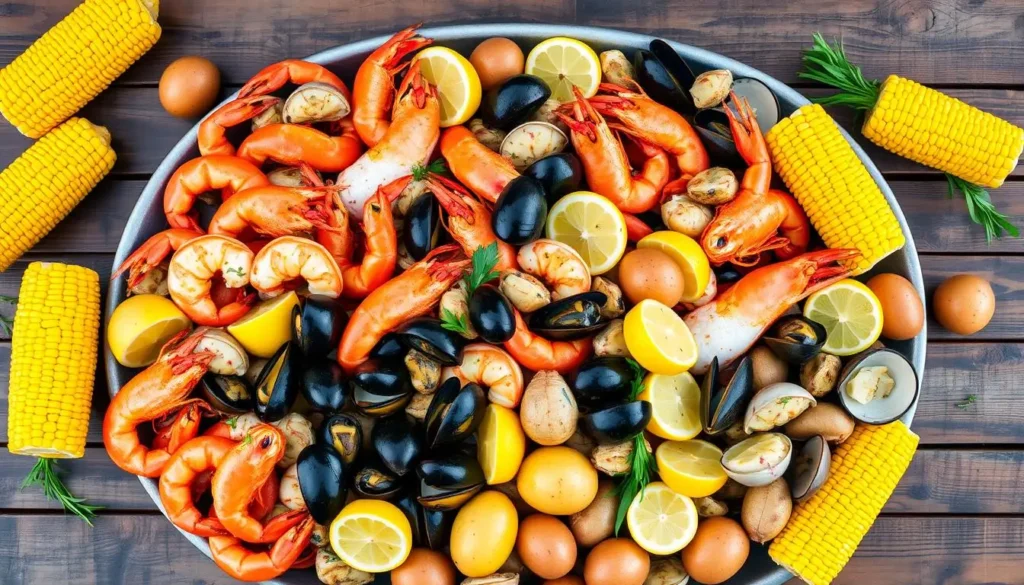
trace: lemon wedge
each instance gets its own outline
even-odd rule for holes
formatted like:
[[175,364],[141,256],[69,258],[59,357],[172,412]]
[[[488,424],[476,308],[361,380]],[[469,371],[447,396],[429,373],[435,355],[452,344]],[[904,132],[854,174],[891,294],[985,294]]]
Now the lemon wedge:
[[606,273],[616,265],[624,254],[627,243],[627,231],[624,217],[619,209],[608,199],[598,194],[587,191],[579,191],[564,196],[553,205],[548,214],[546,226],[546,236],[568,245],[578,252],[588,266],[592,275],[598,275]]
[[240,319],[227,327],[227,331],[240,343],[248,353],[261,358],[270,358],[282,345],[290,340],[292,335],[292,310],[299,304],[298,297],[293,290],[285,294],[262,302],[256,306]]
[[477,457],[484,472],[486,483],[491,486],[514,480],[524,457],[526,448],[526,438],[517,413],[505,407],[495,404],[489,404],[485,410],[482,421],[478,429]]
[[119,363],[130,368],[140,368],[148,366],[155,362],[162,347],[173,337],[182,331],[189,329],[192,323],[172,301],[165,297],[152,294],[143,294],[130,297],[116,307],[107,326],[107,339],[112,353]]
[[690,439],[698,435],[702,429],[699,412],[700,404],[700,388],[691,374],[684,372],[673,376],[651,373],[644,378],[644,390],[639,394],[638,399],[648,401],[652,406],[652,417],[646,429],[658,437],[676,441]]
[[578,87],[583,95],[588,98],[596,95],[601,79],[602,71],[598,55],[586,44],[578,40],[566,37],[553,37],[541,42],[530,51],[525,62],[525,72],[542,78],[551,90],[553,99],[563,103],[575,99],[572,90],[573,86]]
[[349,503],[330,524],[329,534],[331,546],[344,563],[357,570],[369,573],[391,572],[405,561],[412,549],[411,525],[402,511],[393,504],[379,500],[361,499]]
[[448,127],[462,124],[468,121],[480,106],[482,90],[478,74],[472,64],[458,52],[445,47],[433,46],[420,51],[414,59],[420,62],[421,72],[426,79],[437,88],[441,107],[440,127]]
[[692,335],[682,318],[665,305],[653,299],[645,299],[632,308],[626,315],[623,327],[624,337],[627,348],[635,360],[645,369],[651,372],[667,375],[675,375],[685,372],[696,363],[698,356],[698,348]]
[[845,279],[811,295],[805,303],[803,314],[806,318],[821,324],[827,332],[827,339],[821,350],[839,356],[848,356],[867,350],[881,335],[883,324],[883,316],[881,304],[875,294],[865,285],[853,279]]
[[727,475],[721,463],[723,452],[713,444],[699,440],[688,440],[684,441],[668,441],[658,446],[655,456],[661,479],[676,492],[691,497],[703,497],[712,495],[726,483]]

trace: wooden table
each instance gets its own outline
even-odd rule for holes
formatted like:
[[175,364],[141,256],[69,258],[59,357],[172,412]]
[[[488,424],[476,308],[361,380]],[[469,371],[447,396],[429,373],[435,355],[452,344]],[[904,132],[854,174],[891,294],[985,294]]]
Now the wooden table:
[[[171,118],[159,107],[156,85],[163,67],[178,56],[201,53],[222,69],[226,89],[233,90],[264,65],[283,58],[304,56],[336,45],[392,31],[420,19],[431,24],[502,20],[599,25],[655,34],[716,51],[756,67],[813,96],[822,90],[796,78],[801,53],[814,31],[843,36],[848,53],[870,79],[898,73],[939,88],[1017,124],[1024,124],[1024,65],[1024,9],[1019,0],[645,0],[414,0],[333,2],[328,0],[169,0],[162,3],[163,38],[155,48],[81,114],[111,129],[119,159],[113,173],[48,237],[0,278],[0,294],[15,295],[28,261],[47,259],[87,265],[109,278],[113,254],[130,211],[150,174],[191,123]],[[987,245],[981,230],[969,221],[962,199],[948,200],[942,175],[861,142],[887,178],[911,224],[929,290],[950,274],[971,272],[992,280],[998,303],[995,319],[984,331],[965,340],[930,322],[927,372],[914,426],[922,445],[906,477],[837,583],[947,584],[1024,582],[1024,408],[1019,407],[1024,363],[1024,243],[1006,238]],[[232,583],[162,517],[135,478],[116,469],[101,447],[101,418],[108,399],[102,373],[98,377],[86,458],[65,463],[70,490],[104,507],[93,529],[46,501],[38,489],[17,490],[33,460],[0,452],[0,583],[109,583]],[[0,63],[6,64],[79,2],[75,0],[35,0],[0,3]],[[1021,166],[993,198],[1015,223],[1024,226],[1024,170]],[[5,123],[0,123],[0,165],[5,166],[31,143]],[[9,341],[0,341],[0,419],[6,420]],[[956,405],[969,394],[978,394],[978,402],[963,409]],[[835,114],[848,129],[853,127],[851,114],[837,110]],[[6,446],[6,426],[0,426],[0,446]]]

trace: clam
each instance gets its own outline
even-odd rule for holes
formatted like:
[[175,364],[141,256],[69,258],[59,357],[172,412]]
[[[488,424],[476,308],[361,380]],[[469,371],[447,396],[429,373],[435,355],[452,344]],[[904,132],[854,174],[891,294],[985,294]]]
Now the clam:
[[485,407],[487,403],[483,389],[478,384],[470,383],[462,386],[459,379],[454,377],[444,381],[433,396],[427,411],[426,420],[426,446],[431,449],[450,444],[457,443],[474,433],[482,421]]
[[598,445],[603,445],[623,442],[641,433],[651,419],[652,413],[652,407],[649,402],[640,400],[604,409],[582,417],[580,421],[581,428],[596,441]]
[[521,172],[533,163],[546,156],[563,151],[570,140],[563,131],[553,124],[541,121],[527,121],[509,131],[501,143],[499,150],[500,154],[511,161],[517,170]]
[[633,64],[636,80],[649,96],[656,101],[669,107],[685,116],[692,116],[696,109],[686,88],[691,87],[695,78],[691,70],[672,48],[663,41],[657,39],[651,43],[651,51],[639,50],[634,54]]
[[623,52],[618,50],[610,50],[600,53],[599,58],[602,70],[603,81],[624,87],[628,87],[630,83],[635,77],[634,69],[632,64]]
[[376,453],[385,467],[398,477],[403,477],[409,472],[418,460],[423,451],[422,432],[417,421],[402,413],[379,420],[375,425],[371,433],[371,443]]
[[369,353],[369,357],[373,359],[386,360],[400,360],[405,356],[408,350],[399,339],[398,335],[394,333],[386,333]]
[[508,270],[501,275],[499,287],[502,293],[518,310],[524,313],[532,313],[551,303],[551,293],[543,283],[535,277],[527,273],[516,270]]
[[700,237],[703,231],[712,220],[714,216],[713,210],[708,206],[695,202],[685,194],[680,193],[672,196],[661,205],[660,210],[662,220],[669,229],[683,234],[695,239]]
[[[876,425],[886,424],[902,417],[915,402],[919,389],[918,376],[912,364],[901,354],[893,350],[884,348],[864,352],[847,363],[840,376],[837,390],[840,404],[855,420],[865,423]],[[876,385],[874,376],[868,376],[858,381],[858,375],[864,370],[878,375],[883,373],[883,367],[885,376],[891,380],[892,386],[886,395],[881,386],[888,383],[884,378],[878,377]],[[857,387],[869,384],[878,388],[867,388],[868,395],[875,395],[864,404],[852,396],[862,396],[864,389]]]
[[780,358],[792,364],[799,365],[818,354],[826,341],[827,332],[823,326],[800,315],[789,315],[783,317],[776,322],[769,333],[763,339],[764,343]]
[[293,308],[292,317],[293,321],[292,336],[293,341],[307,358],[314,357],[326,358],[337,346],[347,321],[345,312],[336,299],[322,295],[310,295],[300,307]]
[[269,360],[258,377],[253,395],[255,412],[264,422],[271,422],[281,419],[289,412],[299,393],[302,382],[302,359],[299,351],[293,343],[285,343]]
[[583,172],[581,163],[574,153],[562,152],[549,155],[535,161],[524,170],[522,174],[537,179],[543,186],[549,205],[553,203],[563,196],[579,189],[583,179]]
[[444,329],[439,319],[428,317],[421,317],[406,323],[396,332],[399,340],[407,347],[418,350],[444,365],[457,365],[461,363],[464,340],[461,336],[454,332]]
[[477,287],[469,298],[469,317],[473,327],[484,341],[494,344],[499,344],[509,340],[515,333],[515,316],[510,303],[495,284],[488,283]]
[[390,473],[379,463],[373,463],[365,466],[354,476],[353,489],[361,498],[388,500],[395,498],[404,486],[400,479]]
[[706,434],[714,436],[724,432],[740,419],[743,408],[753,391],[753,368],[749,356],[745,356],[737,363],[735,372],[727,384],[721,386],[719,382],[720,374],[717,356],[713,360],[701,383],[701,420],[703,429]]
[[748,487],[756,487],[766,485],[783,476],[791,461],[793,446],[791,441],[785,434],[770,432],[753,436],[729,448],[723,455],[721,462],[728,476],[737,482]]
[[335,360],[323,358],[308,361],[302,379],[302,394],[308,404],[315,410],[327,413],[331,413],[341,410],[347,399],[347,388],[343,370]]
[[266,174],[268,181],[273,185],[289,187],[305,187],[309,185],[306,182],[301,169],[297,167],[280,167],[271,171]]
[[687,185],[687,196],[692,200],[700,204],[710,206],[722,205],[734,199],[738,191],[739,183],[735,175],[730,169],[722,167],[711,167],[696,174]]
[[272,106],[251,119],[251,130],[255,131],[265,126],[272,124],[277,124],[282,122],[283,108],[283,102],[278,101]]
[[627,359],[622,357],[597,357],[586,362],[580,366],[573,381],[573,392],[578,403],[583,409],[600,409],[627,401],[631,391],[634,372]]
[[252,400],[253,390],[245,378],[238,376],[222,376],[214,374],[207,374],[200,380],[199,387],[204,399],[216,410],[225,414],[242,414],[248,412],[252,407]]
[[604,327],[604,323],[601,319],[601,311],[607,300],[607,295],[599,292],[587,292],[560,299],[545,306],[533,313],[529,320],[529,329],[546,338],[556,340],[576,340],[592,335]]
[[595,356],[602,357],[632,357],[625,343],[624,334],[624,319],[614,319],[607,323],[605,327],[596,334],[593,340],[593,347]]
[[452,510],[460,507],[482,489],[485,482],[483,472],[475,456],[469,454],[456,452],[441,458],[422,461],[417,468],[417,474],[420,480],[418,502],[427,509],[443,511]]
[[831,459],[830,449],[826,440],[820,436],[815,436],[808,440],[794,459],[791,468],[792,479],[789,483],[793,499],[798,503],[804,502],[823,485],[829,474]]
[[440,208],[436,198],[427,192],[413,199],[404,217],[404,225],[402,231],[402,240],[409,255],[417,261],[423,259],[437,244],[442,231]]
[[749,434],[762,431],[768,431],[786,424],[817,403],[815,398],[803,388],[795,384],[784,382],[780,382],[766,386],[755,394],[748,405],[744,419],[744,431]]
[[312,423],[299,413],[291,412],[281,419],[270,424],[279,429],[285,440],[284,454],[277,464],[278,468],[286,468],[295,463],[301,451],[316,441]]
[[344,463],[338,454],[331,446],[323,444],[312,444],[302,450],[296,462],[299,484],[303,499],[313,519],[320,524],[328,524],[335,518],[344,505],[348,490]]
[[351,105],[348,100],[340,90],[329,84],[321,82],[309,82],[300,86],[290,94],[283,104],[282,113],[282,122],[290,124],[304,124],[318,122],[331,122],[340,120],[348,116],[351,111]]
[[249,364],[248,353],[237,340],[224,330],[211,328],[200,328],[204,333],[195,350],[197,352],[211,352],[217,355],[211,362],[208,369],[209,373],[231,376],[241,376],[245,374]]
[[365,414],[373,416],[383,416],[402,410],[409,401],[413,390],[407,369],[404,364],[385,361],[369,360],[359,366],[350,378],[355,405]]
[[499,86],[488,91],[482,102],[479,112],[484,123],[489,127],[507,131],[527,121],[531,116],[551,95],[551,90],[543,80],[538,77],[527,74],[519,74],[508,79]]
[[[545,190],[543,184],[533,177],[522,175],[511,180],[502,190],[495,204],[491,219],[491,226],[496,236],[501,240],[513,246],[522,246],[539,238],[543,235],[548,208]],[[530,124],[545,124],[538,122],[533,122]]]
[[733,76],[730,70],[724,69],[717,69],[704,72],[697,76],[690,89],[690,93],[696,108],[701,109],[718,106],[728,95],[733,83]]
[[479,141],[492,151],[498,152],[502,142],[506,136],[506,132],[495,128],[491,128],[485,125],[482,119],[475,118],[469,121],[468,127]]
[[362,430],[358,420],[347,414],[335,414],[323,422],[319,430],[318,443],[331,445],[338,453],[344,463],[351,465],[357,458],[362,442]]

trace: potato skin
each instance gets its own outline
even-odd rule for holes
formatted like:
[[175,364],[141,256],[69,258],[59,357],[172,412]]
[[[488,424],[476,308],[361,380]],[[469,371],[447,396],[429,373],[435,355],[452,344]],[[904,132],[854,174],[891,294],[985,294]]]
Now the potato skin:
[[830,403],[820,402],[785,425],[785,434],[795,440],[805,440],[820,434],[827,442],[834,444],[839,444],[843,442],[852,434],[855,424],[854,419],[840,407]]
[[779,534],[788,522],[792,511],[792,503],[789,487],[784,478],[780,478],[765,486],[749,488],[744,497],[741,514],[742,524],[747,534],[753,542],[762,543],[772,539]]
[[535,375],[525,390],[520,407],[520,418],[524,432],[533,441],[544,446],[560,445],[568,440],[576,430],[579,412],[575,399],[567,383],[556,371],[541,371]]

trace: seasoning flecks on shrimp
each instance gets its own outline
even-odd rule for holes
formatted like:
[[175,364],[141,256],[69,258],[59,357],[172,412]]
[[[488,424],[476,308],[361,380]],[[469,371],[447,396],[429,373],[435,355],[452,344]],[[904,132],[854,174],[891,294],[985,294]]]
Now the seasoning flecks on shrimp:
[[472,256],[473,252],[479,248],[495,243],[498,249],[498,261],[495,268],[500,271],[517,269],[516,252],[514,247],[503,241],[499,240],[493,230],[490,210],[457,183],[440,175],[432,174],[426,180],[428,188],[448,214],[446,226],[447,230],[454,240],[460,245],[467,256]]
[[331,123],[331,133],[326,133],[310,126],[295,124],[271,124],[256,130],[245,139],[239,147],[237,155],[260,167],[269,160],[288,166],[296,166],[304,162],[318,171],[327,172],[340,172],[347,168],[359,158],[363,151],[363,145],[356,133],[351,120],[345,119]]
[[483,201],[495,203],[506,185],[520,175],[510,160],[493,151],[479,141],[472,131],[463,126],[454,126],[444,130],[441,137],[440,149],[449,169],[459,182],[465,186]]
[[524,392],[524,379],[519,363],[504,350],[486,343],[472,343],[464,348],[462,361],[459,365],[444,368],[441,373],[441,381],[455,376],[464,385],[471,382],[488,389],[488,399],[493,403],[509,408],[517,408]]
[[249,189],[224,202],[218,209],[209,223],[209,233],[236,238],[243,237],[250,231],[272,238],[289,235],[311,235],[315,229],[332,229],[329,224],[325,201],[331,191],[330,187],[310,187],[300,188],[269,185],[264,187]]
[[118,268],[111,276],[112,281],[127,271],[129,275],[127,283],[130,289],[135,287],[144,280],[151,271],[187,242],[203,235],[203,232],[180,228],[172,228],[158,233],[150,238],[136,249]]
[[540,239],[520,247],[517,257],[518,263],[521,269],[543,281],[552,291],[552,299],[556,300],[590,291],[592,281],[588,266],[576,250],[564,243],[549,239]]
[[198,214],[194,207],[200,196],[210,191],[221,190],[223,199],[227,199],[233,194],[240,191],[269,184],[269,181],[260,169],[246,160],[231,155],[208,155],[193,159],[183,164],[172,174],[165,189],[163,202],[165,214],[170,227],[203,232],[198,223]]
[[[246,245],[229,237],[218,235],[205,235],[187,242],[174,254],[169,265],[168,289],[173,302],[196,324],[218,327],[229,325],[247,313],[255,299],[255,295],[245,294],[245,288],[249,283],[254,254]],[[237,290],[236,300],[224,306],[218,306],[211,294],[214,278],[220,276],[227,288]]]
[[256,254],[252,262],[250,284],[263,295],[271,297],[283,294],[291,284],[300,279],[306,282],[310,294],[323,295],[336,298],[342,294],[344,284],[341,271],[337,263],[325,247],[318,243],[309,239],[291,236],[282,236],[271,241]]

